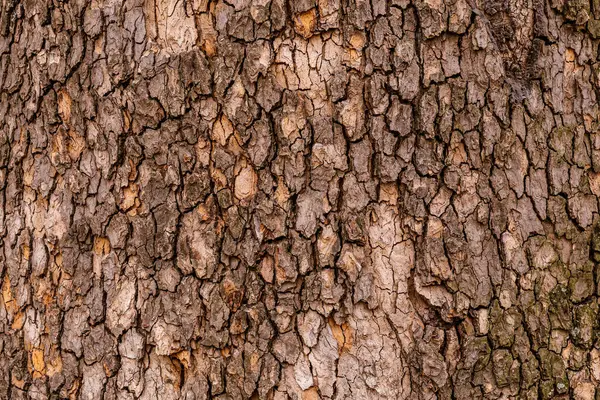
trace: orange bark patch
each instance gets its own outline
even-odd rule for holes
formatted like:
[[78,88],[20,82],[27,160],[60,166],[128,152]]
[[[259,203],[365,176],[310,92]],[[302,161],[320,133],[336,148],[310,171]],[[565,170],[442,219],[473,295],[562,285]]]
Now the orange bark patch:
[[4,305],[9,314],[13,314],[18,311],[18,307],[16,302],[13,297],[10,280],[8,276],[5,276],[2,287],[2,294]]
[[338,350],[339,354],[349,351],[352,347],[353,343],[353,334],[352,330],[348,324],[344,323],[341,325],[337,325],[333,319],[334,318],[329,318],[328,322],[332,331],[332,333],[338,344]]
[[130,112],[126,109],[123,112],[123,114],[124,130],[128,132],[131,126],[131,122],[132,120]]
[[40,378],[45,375],[46,365],[44,358],[44,351],[38,348],[34,348],[31,354],[31,358],[33,367],[33,378]]
[[96,237],[94,241],[94,253],[99,256],[107,255],[110,251],[110,243],[108,239],[103,237]]
[[307,11],[296,15],[295,20],[295,29],[297,33],[301,35],[305,38],[309,38],[313,33],[316,27],[316,9],[314,8]]
[[48,306],[53,302],[54,298],[51,292],[47,291],[43,294],[42,299],[42,301],[45,306]]
[[25,381],[26,380],[17,378],[17,376],[13,374],[11,380],[12,385],[17,387],[20,389],[24,389],[25,385]]
[[302,400],[316,400],[320,399],[319,394],[317,388],[313,386],[302,392]]
[[229,358],[231,355],[231,347],[228,346],[220,350],[221,355],[225,358]]
[[2,286],[2,298],[4,306],[10,318],[12,316],[12,321],[11,329],[18,330],[22,328],[24,324],[24,314],[20,311],[17,303],[13,296],[10,280],[8,276],[5,276]]
[[357,50],[353,49],[349,49],[349,58],[351,62],[354,62],[360,59],[360,54]]
[[362,50],[365,45],[366,41],[366,38],[363,32],[356,32],[350,37],[349,42],[351,46],[355,49],[360,50]]
[[199,215],[202,222],[204,222],[208,221],[212,219],[212,215],[209,209],[206,204],[200,204],[196,209],[196,211]]
[[285,208],[290,197],[290,193],[283,179],[279,178],[278,180],[278,184],[275,193],[275,199],[277,202],[280,207]]
[[23,313],[19,311],[15,314],[14,319],[11,328],[14,330],[18,330],[22,329],[23,325],[24,325],[25,317],[24,313]]
[[68,392],[69,400],[76,400],[80,386],[81,385],[80,380],[75,380],[72,385]]
[[201,46],[202,49],[208,57],[213,57],[216,53],[216,41],[214,37],[212,36],[208,36],[207,38],[203,40],[202,47]]
[[181,364],[184,368],[184,369],[188,369],[191,367],[190,352],[186,350],[184,350],[175,354],[174,356]]
[[123,189],[123,193],[121,201],[120,207],[122,211],[129,211],[135,208],[139,207],[140,203],[138,196],[139,188],[137,184],[130,184],[129,186]]
[[24,260],[28,261],[30,258],[30,248],[28,245],[24,244],[22,247],[22,256]]

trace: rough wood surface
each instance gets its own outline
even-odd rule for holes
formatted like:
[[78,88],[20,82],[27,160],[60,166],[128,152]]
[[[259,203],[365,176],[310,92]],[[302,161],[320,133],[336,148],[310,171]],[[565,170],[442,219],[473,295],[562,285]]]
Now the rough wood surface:
[[0,399],[469,399],[600,399],[600,223],[597,210],[600,193],[600,1],[589,0],[1,0],[0,12]]

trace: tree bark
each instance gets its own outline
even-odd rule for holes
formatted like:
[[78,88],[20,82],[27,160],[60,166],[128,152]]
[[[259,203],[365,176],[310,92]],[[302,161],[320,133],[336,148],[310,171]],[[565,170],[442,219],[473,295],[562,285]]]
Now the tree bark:
[[150,0],[2,0],[0,8],[0,399],[9,399],[567,399],[600,399],[600,224],[597,217],[600,188],[600,2],[596,0]]

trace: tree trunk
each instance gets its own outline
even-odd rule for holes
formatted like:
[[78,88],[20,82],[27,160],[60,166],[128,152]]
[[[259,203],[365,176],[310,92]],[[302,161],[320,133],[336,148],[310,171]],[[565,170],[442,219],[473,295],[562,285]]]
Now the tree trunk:
[[597,214],[600,191],[600,0],[194,0],[40,0],[34,1],[2,0],[0,18],[0,399],[502,399],[600,399],[600,222]]

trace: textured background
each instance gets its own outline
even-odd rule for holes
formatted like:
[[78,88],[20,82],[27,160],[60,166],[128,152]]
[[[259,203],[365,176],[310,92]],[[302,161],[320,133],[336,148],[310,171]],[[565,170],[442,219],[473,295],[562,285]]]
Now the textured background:
[[599,78],[600,0],[233,0],[106,0],[1,0],[0,11],[0,399],[20,399],[504,399],[600,399],[599,287],[600,227],[596,228],[600,187]]

